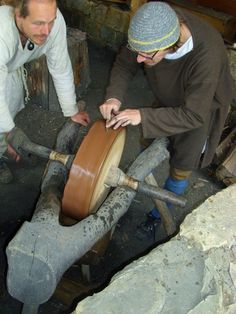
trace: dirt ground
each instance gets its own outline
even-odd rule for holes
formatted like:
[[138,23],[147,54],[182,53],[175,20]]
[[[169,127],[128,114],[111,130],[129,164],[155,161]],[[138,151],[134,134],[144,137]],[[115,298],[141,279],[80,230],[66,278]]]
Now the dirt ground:
[[[145,220],[145,215],[153,206],[151,200],[141,195],[136,195],[128,211],[120,220],[117,225],[113,236],[104,255],[98,264],[90,266],[90,283],[85,283],[78,265],[73,266],[65,273],[65,278],[81,283],[81,289],[74,294],[77,298],[73,304],[67,303],[56,295],[51,298],[48,302],[40,306],[39,312],[44,314],[69,313],[73,310],[75,303],[86,296],[85,290],[92,290],[88,293],[93,293],[92,287],[96,287],[96,292],[108,283],[112,275],[126,264],[149,251],[153,247],[166,240],[166,236],[161,222],[156,231],[155,240],[152,235],[144,236],[140,235],[138,227],[141,222]],[[0,314],[17,314],[21,312],[21,303],[10,296],[7,291],[5,281],[6,281],[7,261],[5,254],[5,249],[8,243],[25,220],[30,220],[40,193],[40,185],[46,161],[38,158],[31,158],[31,160],[24,160],[17,164],[7,161],[14,174],[14,180],[10,185],[0,185]],[[53,148],[57,133],[65,121],[61,113],[49,112],[35,105],[29,105],[16,117],[16,124],[23,129],[32,141]],[[110,71],[114,58],[114,52],[104,48],[98,47],[89,42],[90,71],[92,80],[87,92],[83,98],[87,104],[87,109],[93,122],[101,117],[97,106],[102,103]],[[217,182],[207,168],[193,174],[186,195],[188,201],[185,208],[173,208],[172,213],[178,225],[183,221],[184,217],[207,198],[224,187],[221,183]],[[134,108],[148,104],[152,98],[152,94],[141,71],[132,84],[125,102]],[[128,126],[126,143],[120,167],[125,171],[141,150],[139,142],[140,134],[139,127]],[[168,162],[164,162],[155,172],[158,181],[161,185],[168,174]]]

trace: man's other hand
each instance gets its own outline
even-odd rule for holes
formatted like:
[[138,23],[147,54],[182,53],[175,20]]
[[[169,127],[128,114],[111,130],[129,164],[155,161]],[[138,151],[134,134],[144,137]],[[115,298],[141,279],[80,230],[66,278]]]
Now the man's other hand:
[[80,124],[84,126],[87,126],[90,121],[90,119],[88,113],[86,111],[82,111],[80,112],[79,112],[73,116],[71,117],[72,121],[73,121]]
[[118,113],[121,105],[121,103],[118,99],[114,98],[110,98],[112,99],[109,99],[101,105],[100,106],[99,108],[102,115],[104,119],[108,121],[112,118],[113,114],[114,114]]
[[8,144],[7,151],[11,158],[17,162],[19,162],[21,158],[20,156],[10,144]]
[[121,126],[123,127],[129,125],[137,125],[141,123],[141,115],[139,110],[137,109],[125,109],[127,110],[120,111],[117,115],[113,116],[111,120],[106,122],[106,128],[113,127],[113,129],[116,129]]

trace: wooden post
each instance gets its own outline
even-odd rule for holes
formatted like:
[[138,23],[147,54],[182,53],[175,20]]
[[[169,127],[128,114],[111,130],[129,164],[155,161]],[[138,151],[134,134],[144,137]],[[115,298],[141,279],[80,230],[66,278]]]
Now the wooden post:
[[231,15],[236,16],[236,0],[223,0],[225,1],[219,0],[196,0],[193,2],[199,5],[209,7],[217,10]]
[[[171,4],[175,8],[180,8],[200,17],[207,21],[220,32],[225,40],[230,43],[234,43],[235,39],[236,31],[236,19],[233,15],[223,14],[222,12],[218,12],[207,7],[203,6],[197,5],[198,0],[187,1],[185,0],[167,0],[167,2]],[[224,6],[224,2],[223,1],[222,6]]]
[[130,5],[129,5],[131,10],[131,14],[134,14],[140,6],[147,2],[147,0],[130,0]]
[[218,165],[223,162],[223,161],[232,149],[233,144],[236,143],[236,128],[234,128],[224,139],[217,147],[214,159],[214,163]]
[[231,183],[235,183],[236,173],[236,143],[232,151],[231,152],[223,162],[217,169],[216,171],[216,175],[218,179],[223,181],[226,185],[230,185]]
[[[47,57],[43,56],[38,59],[32,61],[25,65],[28,72],[27,84],[30,96],[30,103],[38,105],[45,109],[52,111],[61,111],[57,96],[53,82],[52,78],[48,70],[46,62],[46,58]],[[81,98],[81,96],[86,90],[90,82],[90,77],[87,42],[86,39],[86,34],[77,29],[68,28],[67,35],[68,49],[73,69],[75,86],[77,98]]]

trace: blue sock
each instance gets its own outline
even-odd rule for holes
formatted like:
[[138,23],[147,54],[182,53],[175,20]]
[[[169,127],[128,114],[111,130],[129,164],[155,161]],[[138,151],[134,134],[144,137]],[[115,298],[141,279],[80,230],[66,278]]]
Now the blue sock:
[[[187,187],[188,185],[188,179],[180,180],[174,179],[170,177],[169,176],[165,183],[164,188],[165,189],[178,195],[182,195]],[[169,209],[173,207],[173,204],[166,202],[167,206]]]
[[[177,180],[170,177],[169,176],[165,183],[164,188],[165,189],[178,195],[182,195],[187,187],[188,185],[188,179],[181,180]],[[152,217],[158,219],[160,218],[160,214],[157,208],[155,206],[149,213]],[[173,207],[173,204],[167,202],[166,204],[169,209]]]
[[165,189],[174,193],[178,195],[182,195],[187,187],[188,185],[188,179],[181,180],[177,180],[170,177],[169,176],[165,183],[164,188]]
[[155,207],[149,212],[149,216],[150,214],[153,218],[158,219],[160,219],[160,217],[161,219],[160,214],[157,208]]

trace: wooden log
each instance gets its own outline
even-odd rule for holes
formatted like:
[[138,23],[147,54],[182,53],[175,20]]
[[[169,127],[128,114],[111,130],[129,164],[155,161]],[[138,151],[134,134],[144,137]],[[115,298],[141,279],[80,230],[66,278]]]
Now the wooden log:
[[14,0],[0,0],[0,5],[12,5],[14,2]]
[[232,147],[235,142],[236,144],[236,128],[232,130],[221,143],[217,147],[214,159],[214,163],[218,165],[220,165],[227,156],[228,155],[230,150],[232,150]]
[[[46,62],[46,58],[47,57],[43,56],[38,59],[32,61],[26,64],[26,67],[28,74],[27,84],[30,96],[30,101],[29,103],[38,105],[45,109],[52,111],[61,111],[57,96],[53,82],[52,78],[48,70]],[[77,29],[68,28],[67,34],[68,50],[73,68],[74,80],[77,98],[81,98],[82,95],[86,90],[90,82],[90,76],[88,54],[88,50],[86,38],[86,34]]]
[[236,0],[223,0],[225,1],[219,0],[192,0],[193,3],[211,8],[228,14],[236,16]]
[[224,179],[223,181],[226,186],[228,186],[232,184],[236,184],[236,175],[235,177],[229,178]]
[[[59,283],[54,293],[53,297],[68,306],[71,306],[74,300],[77,298],[84,296],[85,294],[87,295],[93,291],[94,291],[94,289],[99,287],[99,283],[95,283],[91,284],[75,281],[66,277],[63,277]],[[79,273],[79,268],[78,271]]]
[[135,13],[138,8],[142,5],[148,1],[146,0],[130,0],[129,2],[129,6],[132,13]]
[[[177,230],[177,227],[172,215],[167,206],[166,203],[158,199],[152,199],[155,205],[158,209],[160,213],[161,219],[163,223],[164,228],[168,236],[170,236],[174,234]],[[151,172],[145,179],[146,182],[152,185],[157,186],[158,186],[157,182],[155,179],[155,178]]]
[[105,0],[108,2],[114,3],[118,3],[127,4],[127,1],[125,0]]
[[49,109],[48,97],[49,91],[49,72],[47,68],[46,59],[44,56],[41,57],[31,62],[26,64],[25,67],[27,71],[27,86],[29,93],[30,98],[29,103],[34,104],[36,104],[44,109]]
[[[233,149],[228,156],[221,165],[217,168],[216,173],[217,178],[228,184],[234,183],[234,179],[236,176],[236,143],[233,148]],[[232,178],[232,181],[231,179]]]
[[226,14],[222,12],[218,12],[213,10],[206,7],[202,7],[193,3],[192,1],[180,0],[170,0],[166,1],[168,2],[174,6],[174,7],[183,9],[189,11],[189,12],[202,18],[207,21],[221,33],[223,37],[227,42],[232,43],[235,41],[236,29],[236,19],[234,16]]

